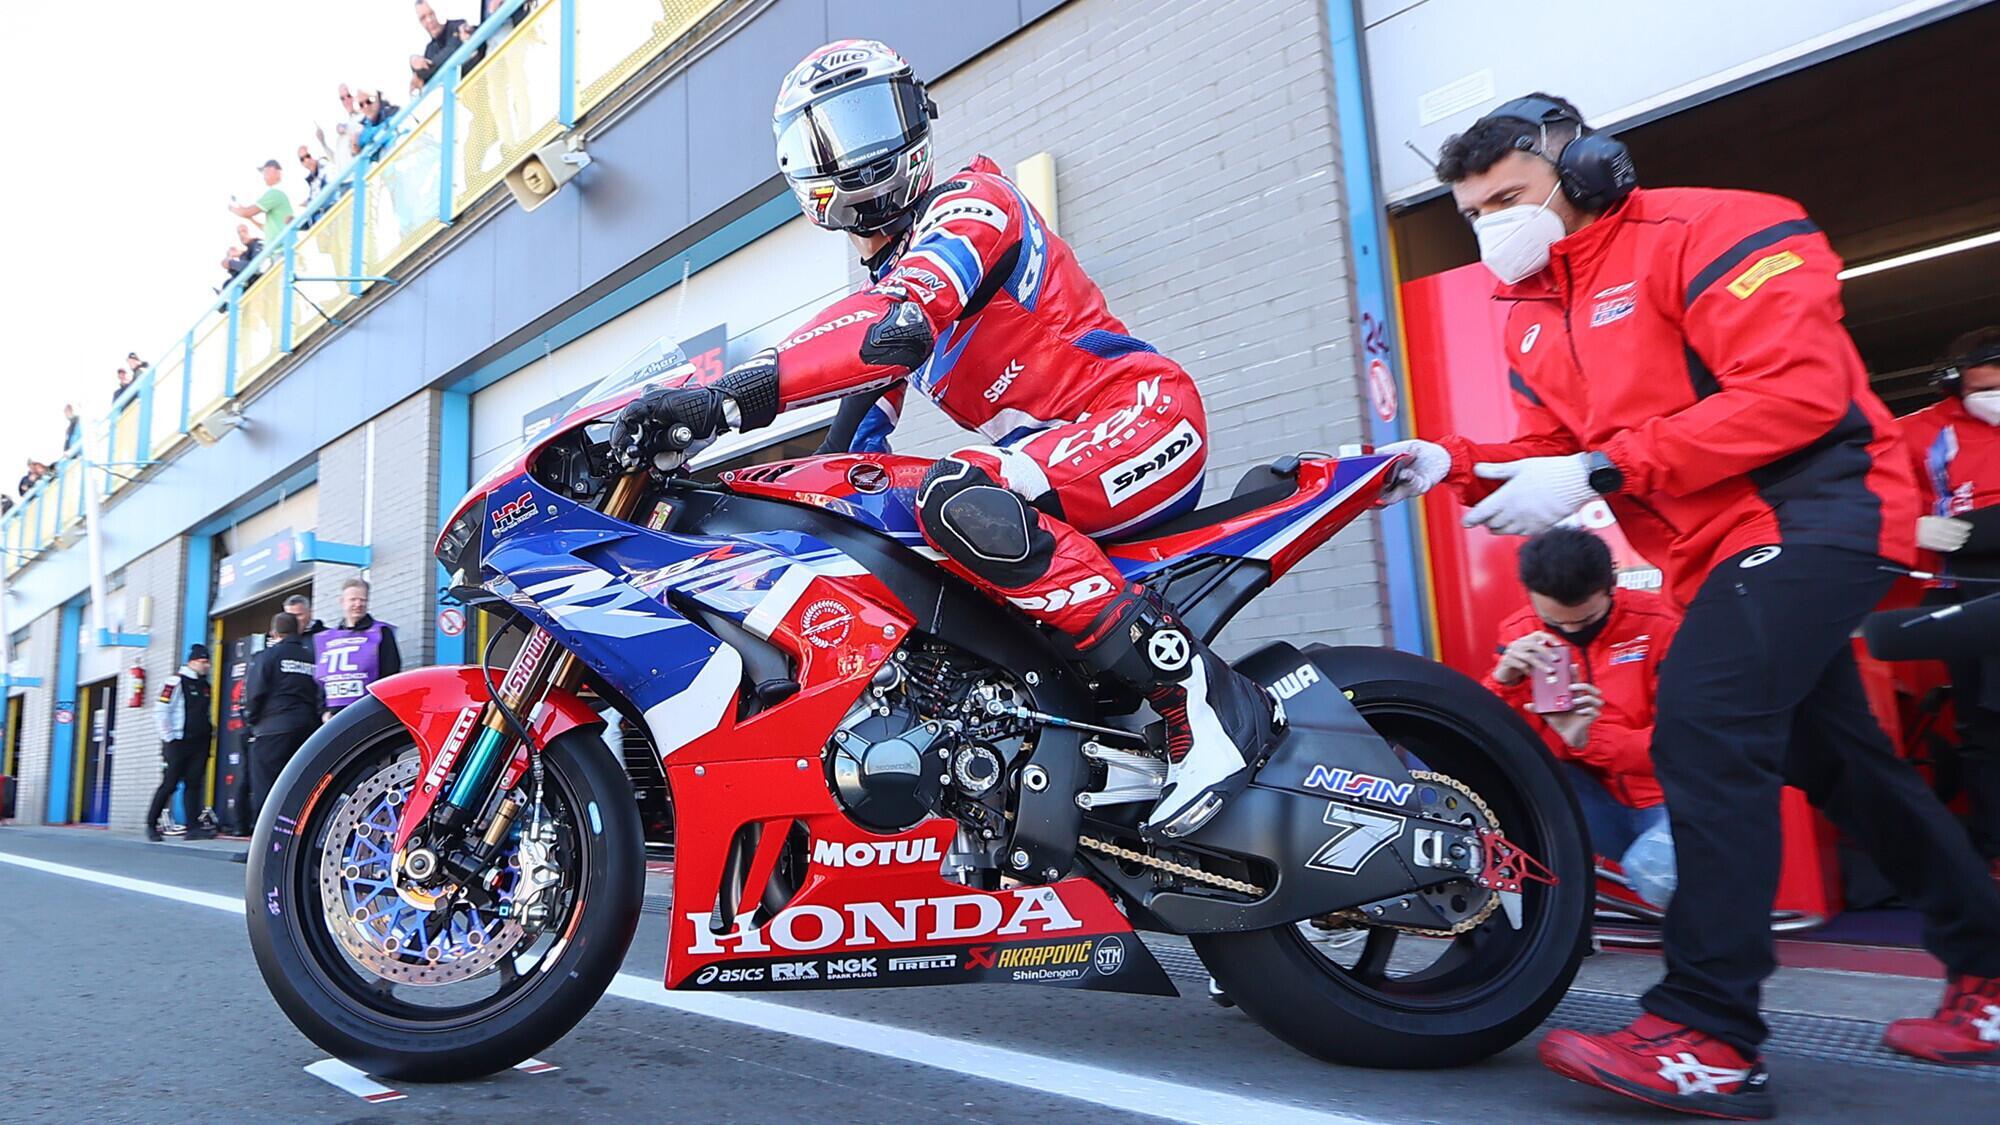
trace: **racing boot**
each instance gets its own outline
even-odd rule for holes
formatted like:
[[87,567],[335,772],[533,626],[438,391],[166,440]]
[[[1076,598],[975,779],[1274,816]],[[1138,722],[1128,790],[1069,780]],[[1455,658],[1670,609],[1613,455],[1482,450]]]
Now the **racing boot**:
[[1766,1119],[1774,1116],[1775,1106],[1762,1062],[1703,1032],[1647,1013],[1623,1030],[1595,1035],[1567,1029],[1553,1031],[1541,1042],[1538,1054],[1544,1065],[1567,1078],[1663,1108],[1700,1116],[1739,1120]]
[[1940,1063],[1975,1064],[2000,1064],[2000,978],[1983,978],[1962,974],[1951,977],[1938,1012],[1933,1017],[1901,1019],[1890,1024],[1884,1036],[1885,1045],[1900,1053]]
[[1162,719],[1168,768],[1162,794],[1140,829],[1150,839],[1185,837],[1212,819],[1230,797],[1241,791],[1274,744],[1283,725],[1282,707],[1275,695],[1224,663],[1151,592],[1135,585],[1123,592],[1079,646],[1079,654],[1093,671],[1142,695]]

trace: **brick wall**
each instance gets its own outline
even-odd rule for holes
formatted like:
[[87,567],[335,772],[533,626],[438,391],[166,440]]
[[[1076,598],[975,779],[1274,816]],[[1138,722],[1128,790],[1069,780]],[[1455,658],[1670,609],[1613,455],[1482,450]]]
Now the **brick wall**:
[[125,658],[121,666],[129,668],[135,655],[142,662],[147,674],[146,704],[142,709],[127,706],[132,685],[129,673],[121,672],[116,697],[116,754],[112,777],[109,825],[112,830],[135,834],[143,830],[145,810],[162,772],[155,704],[161,685],[176,673],[186,652],[180,643],[181,606],[184,586],[185,538],[177,538],[136,559],[122,571],[126,604],[136,607],[141,597],[150,596],[154,604],[148,647],[121,650]]
[[19,773],[15,820],[21,823],[41,823],[45,821],[45,812],[56,677],[56,652],[60,611],[51,611],[29,625],[25,659],[21,661],[23,675],[40,679],[43,686],[23,689],[17,692],[23,699],[22,719],[17,766]]
[[[1161,5],[1135,0],[1076,0],[937,84],[941,154],[950,169],[982,151],[1009,168],[1043,150],[1057,159],[1060,230],[1132,332],[1182,363],[1198,380],[1211,420],[1207,499],[1224,499],[1246,468],[1298,450],[1325,450],[1363,440],[1363,396],[1356,359],[1331,75],[1322,5],[1316,0]],[[1385,640],[1387,615],[1374,518],[1368,516],[1312,556],[1242,614],[1224,635],[1222,648],[1235,654],[1274,638],[1374,645]],[[968,439],[926,401],[913,397],[895,443],[901,452],[940,454]]]
[[[437,532],[438,454],[440,394],[427,391],[405,400],[367,424],[326,445],[319,453],[318,537],[332,542],[371,545],[372,561],[365,576],[371,583],[371,614],[395,626],[405,667],[431,662],[433,651],[437,569],[430,554]],[[330,623],[338,619],[340,586],[357,572],[352,567],[320,564],[315,571],[313,595],[316,614]],[[366,467],[373,448],[372,523],[367,517]]]

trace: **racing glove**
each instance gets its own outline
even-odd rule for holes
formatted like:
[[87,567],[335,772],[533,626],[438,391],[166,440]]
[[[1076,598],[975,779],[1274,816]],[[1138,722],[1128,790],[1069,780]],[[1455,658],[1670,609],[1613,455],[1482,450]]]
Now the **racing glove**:
[[1941,553],[1949,553],[1957,551],[1964,547],[1971,536],[1973,525],[1965,520],[1947,517],[1923,516],[1917,522],[1915,537],[1918,546],[1926,550]]
[[1473,467],[1478,478],[1505,482],[1470,511],[1463,520],[1464,527],[1486,526],[1498,534],[1531,535],[1544,531],[1570,516],[1599,494],[1589,485],[1586,453],[1566,456],[1528,458],[1509,462],[1480,462]]
[[636,468],[662,454],[676,454],[727,429],[755,429],[773,421],[780,406],[775,349],[765,349],[731,370],[713,384],[652,389],[622,410],[610,438],[612,455],[628,469]]
[[1381,494],[1381,504],[1386,505],[1402,502],[1423,495],[1443,481],[1450,468],[1450,455],[1441,445],[1421,440],[1403,440],[1376,447],[1377,455],[1403,455],[1407,458],[1396,470],[1388,488]]

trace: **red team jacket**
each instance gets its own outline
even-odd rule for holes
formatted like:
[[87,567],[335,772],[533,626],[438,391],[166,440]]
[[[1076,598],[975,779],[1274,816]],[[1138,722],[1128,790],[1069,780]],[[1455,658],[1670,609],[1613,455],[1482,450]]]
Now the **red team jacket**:
[[1473,463],[1602,450],[1624,472],[1623,492],[1606,497],[1630,543],[1666,574],[1669,595],[1685,606],[1716,563],[1752,546],[1817,543],[1871,552],[1907,566],[1915,561],[1916,484],[1893,417],[1868,385],[1867,373],[1842,324],[1837,254],[1796,202],[1770,195],[1714,189],[1639,189],[1613,211],[1554,245],[1550,266],[1522,282],[1498,289],[1496,299],[1512,302],[1502,340],[1522,423],[1519,436],[1506,443],[1478,444],[1454,436],[1441,442],[1453,456],[1449,481],[1470,504],[1497,485],[1472,476]]
[[[1653,771],[1650,752],[1658,671],[1680,623],[1680,615],[1665,598],[1649,592],[1620,589],[1614,593],[1613,606],[1604,630],[1586,646],[1571,645],[1575,681],[1598,686],[1604,697],[1604,711],[1591,727],[1584,747],[1572,748],[1536,713],[1526,709],[1532,701],[1532,687],[1528,679],[1501,686],[1488,671],[1485,686],[1520,711],[1558,759],[1576,762],[1598,777],[1608,792],[1621,803],[1634,808],[1650,808],[1665,800]],[[1559,636],[1527,605],[1499,625],[1496,656],[1514,641],[1538,630]]]
[[2000,429],[1971,416],[1957,397],[1948,398],[1902,419],[1902,430],[1927,505],[1923,514],[1951,517],[1978,508],[2000,505]]

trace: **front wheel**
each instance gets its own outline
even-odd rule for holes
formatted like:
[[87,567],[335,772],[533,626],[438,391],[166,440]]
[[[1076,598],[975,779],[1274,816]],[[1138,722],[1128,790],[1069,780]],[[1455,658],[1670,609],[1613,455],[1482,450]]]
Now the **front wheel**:
[[[545,748],[542,804],[523,811],[503,849],[508,856],[491,904],[450,899],[422,908],[399,895],[388,874],[398,811],[420,772],[418,752],[409,733],[389,709],[370,697],[350,706],[306,743],[280,776],[258,822],[250,852],[246,902],[250,942],[266,984],[289,1018],[313,1043],[370,1074],[412,1081],[449,1081],[505,1070],[562,1037],[595,1004],[618,970],[635,929],[644,895],[643,833],[628,781],[594,731],[566,731]],[[515,890],[523,888],[523,833],[534,833],[533,875],[561,878],[530,924],[512,907]]]
[[1519,902],[1506,910],[1492,893],[1468,885],[1440,888],[1440,912],[1463,919],[1463,933],[1413,932],[1368,924],[1354,912],[1251,932],[1192,935],[1193,945],[1228,997],[1265,1028],[1304,1052],[1337,1063],[1388,1068],[1432,1068],[1466,1064],[1506,1049],[1542,1023],[1567,989],[1586,949],[1593,887],[1591,859],[1574,799],[1541,741],[1502,701],[1457,672],[1411,655],[1373,650],[1316,648],[1309,654],[1329,679],[1347,691],[1358,712],[1419,776],[1421,798],[1441,815],[1491,818],[1511,842],[1555,872],[1556,885],[1526,884]]

